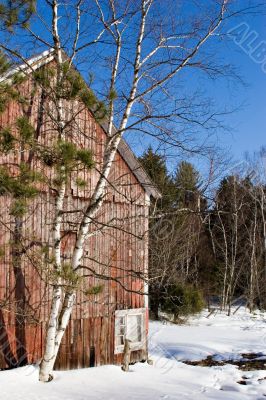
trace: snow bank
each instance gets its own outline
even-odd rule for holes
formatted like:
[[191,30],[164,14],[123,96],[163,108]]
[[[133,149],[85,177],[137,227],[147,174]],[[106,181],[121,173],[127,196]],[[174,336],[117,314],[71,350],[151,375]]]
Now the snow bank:
[[[48,384],[38,383],[38,369],[32,366],[26,367],[11,371],[0,372],[0,400],[108,400],[121,400],[134,399],[138,400],[175,399],[201,400],[205,399],[242,400],[250,399],[259,400],[265,399],[266,391],[266,371],[243,372],[231,365],[208,368],[185,365],[179,361],[183,359],[198,360],[207,356],[215,354],[219,357],[231,356],[236,358],[240,353],[253,352],[259,352],[265,354],[266,320],[266,314],[256,314],[251,316],[242,309],[234,316],[216,315],[206,319],[207,311],[191,319],[187,325],[179,326],[152,322],[150,332],[150,352],[155,365],[137,364],[131,367],[129,373],[123,373],[119,367],[111,366],[63,372],[56,372],[54,381]],[[236,382],[244,379],[247,384],[242,386]]]

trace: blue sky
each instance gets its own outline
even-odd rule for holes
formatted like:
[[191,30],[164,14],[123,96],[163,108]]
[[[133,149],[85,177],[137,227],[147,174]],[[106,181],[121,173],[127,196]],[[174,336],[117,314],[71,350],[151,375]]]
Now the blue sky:
[[[223,61],[227,61],[234,66],[236,72],[241,78],[241,83],[236,79],[228,79],[224,78],[216,80],[210,80],[203,76],[201,78],[197,77],[197,84],[202,86],[206,95],[212,98],[218,110],[223,110],[226,106],[228,113],[222,117],[223,123],[227,130],[220,129],[216,132],[214,141],[222,151],[225,157],[232,158],[232,165],[235,165],[245,157],[245,152],[251,155],[255,152],[259,151],[262,146],[266,146],[266,22],[265,15],[253,16],[241,16],[236,23],[234,22],[233,27],[242,24],[246,24],[248,31],[248,37],[251,32],[256,32],[257,37],[250,46],[250,51],[265,42],[264,69],[262,63],[256,63],[248,53],[240,46],[234,42],[233,38],[219,49],[217,47],[217,52],[218,58]],[[206,167],[208,172],[208,161],[206,166],[204,159],[192,157],[191,160],[200,171],[204,174]],[[188,80],[185,85],[192,86],[195,82],[192,78],[192,85]],[[174,168],[175,162],[170,162],[169,167],[170,169]]]
[[[261,146],[266,145],[266,53],[265,56],[265,72],[263,72],[262,65],[255,62],[243,49],[233,42],[228,47],[228,54],[223,50],[223,57],[230,57],[244,81],[244,85],[227,85],[223,80],[222,84],[216,83],[209,86],[209,88],[218,103],[221,99],[224,104],[225,100],[232,108],[240,106],[239,110],[225,117],[225,123],[231,127],[230,133],[219,136],[219,140],[220,144],[231,150],[235,158],[241,158],[246,151],[251,152],[258,150]],[[256,46],[261,42],[265,41],[266,46],[266,25],[265,16],[260,16],[255,18],[247,17],[242,17],[242,23],[249,25],[250,31],[257,31],[258,37],[251,47]]]
[[[183,80],[184,88],[190,92],[197,86],[202,89],[205,95],[213,99],[217,110],[223,110],[225,106],[230,113],[223,116],[223,124],[229,128],[225,134],[222,129],[215,134],[216,141],[219,146],[225,149],[229,153],[230,151],[235,159],[241,159],[246,151],[253,152],[259,150],[261,146],[266,145],[266,137],[265,133],[266,119],[266,73],[262,71],[262,65],[253,61],[249,55],[231,40],[217,49],[219,58],[234,64],[237,72],[243,79],[245,85],[239,84],[234,80],[228,79],[210,80],[203,76],[196,75],[194,77],[189,74],[185,75]],[[249,15],[243,15],[233,24],[246,23],[249,27],[250,31],[255,31],[259,34],[254,46],[265,40],[266,44],[266,26],[265,15],[253,17]],[[145,146],[142,142],[133,140],[132,143],[135,151],[140,154]],[[43,37],[43,30],[38,25],[34,27]],[[39,6],[42,7],[44,3],[38,2]],[[187,2],[189,10],[190,5]]]
[[[226,108],[228,113],[222,117],[222,124],[226,126],[226,130],[221,129],[216,132],[213,141],[217,144],[219,148],[223,149],[225,154],[232,157],[235,162],[244,158],[246,152],[252,153],[258,151],[262,146],[266,146],[266,22],[265,15],[242,15],[228,27],[232,28],[242,24],[247,27],[248,37],[251,32],[256,32],[257,37],[249,49],[254,49],[265,41],[265,53],[264,57],[265,63],[264,73],[262,64],[256,63],[248,53],[235,43],[233,39],[221,44],[220,48],[217,47],[217,57],[223,62],[227,62],[233,65],[237,74],[241,77],[241,83],[238,79],[228,78],[222,78],[215,80],[211,80],[205,76],[187,74],[183,80],[184,86],[189,92],[197,86],[202,89],[205,95],[213,100],[216,109],[222,111]],[[137,154],[140,154],[143,148],[143,144],[133,140],[131,143]],[[169,168],[172,169],[179,159],[175,157],[168,159]],[[202,161],[193,157],[190,159],[202,170]]]

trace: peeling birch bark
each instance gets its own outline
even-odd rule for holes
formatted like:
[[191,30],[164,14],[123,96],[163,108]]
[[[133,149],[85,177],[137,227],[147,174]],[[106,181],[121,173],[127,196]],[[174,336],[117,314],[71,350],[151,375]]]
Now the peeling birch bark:
[[[134,104],[141,98],[152,92],[175,76],[197,53],[200,48],[218,29],[222,22],[228,0],[222,2],[220,14],[214,24],[211,24],[207,32],[198,42],[180,64],[164,77],[151,85],[141,93],[138,93],[138,84],[142,77],[140,70],[161,47],[165,45],[167,39],[162,39],[159,45],[145,57],[141,61],[143,41],[145,37],[146,19],[154,0],[141,0],[140,11],[139,30],[137,36],[131,85],[122,118],[117,130],[114,132],[113,126],[114,122],[114,101],[110,96],[107,134],[107,142],[105,148],[101,173],[90,201],[79,224],[75,246],[71,260],[72,271],[77,271],[80,266],[84,251],[84,245],[89,233],[92,222],[102,206],[109,175],[121,140],[128,125]],[[44,355],[40,368],[40,380],[47,383],[51,378],[57,355],[75,303],[76,294],[74,288],[63,289],[59,277],[54,287]],[[115,2],[109,0],[114,20],[110,26],[104,19],[104,14],[99,0],[96,0],[104,30],[98,34],[99,40],[105,30],[115,39],[116,49],[115,61],[111,73],[110,92],[115,91],[121,53],[121,33],[118,27],[119,22],[116,17]],[[54,233],[53,237],[54,245],[55,270],[61,272],[61,236],[62,214],[66,187],[62,184],[57,196],[54,225]],[[53,22],[52,31],[57,67],[57,79],[60,84],[61,67],[63,62],[58,25],[59,18],[58,14],[59,0],[51,0],[49,3],[53,13]],[[63,101],[59,97],[56,111],[57,115],[58,133],[60,138],[64,137]],[[78,8],[77,26],[72,54],[70,58],[70,65],[72,65],[76,52],[80,29],[80,9]]]

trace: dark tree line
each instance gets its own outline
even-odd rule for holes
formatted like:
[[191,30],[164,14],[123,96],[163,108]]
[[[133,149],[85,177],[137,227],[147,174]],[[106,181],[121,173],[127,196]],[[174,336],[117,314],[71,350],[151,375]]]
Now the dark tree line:
[[248,171],[243,174],[233,174],[222,178],[212,197],[206,198],[204,183],[200,179],[200,174],[192,164],[186,161],[180,162],[175,172],[169,173],[164,157],[155,153],[150,147],[140,159],[153,180],[162,192],[162,199],[152,205],[150,219],[150,305],[153,316],[158,319],[159,311],[170,311],[176,317],[199,311],[207,301],[209,305],[214,299],[219,302],[221,308],[230,312],[232,304],[240,298],[251,308],[266,308],[265,293],[266,282],[265,221],[265,210],[266,190],[263,180],[262,173],[254,175]]

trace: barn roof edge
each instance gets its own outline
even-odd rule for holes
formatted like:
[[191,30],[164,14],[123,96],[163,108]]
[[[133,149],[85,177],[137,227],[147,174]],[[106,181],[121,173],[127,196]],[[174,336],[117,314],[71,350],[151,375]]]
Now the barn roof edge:
[[[145,170],[124,138],[122,138],[118,148],[118,151],[140,184],[144,189],[146,193],[156,199],[161,198],[161,194],[155,183],[151,179],[148,174]],[[22,72],[29,73],[34,71],[44,65],[52,61],[54,57],[54,49],[44,51],[40,54],[32,57],[28,59],[23,59],[23,64],[13,67],[0,77],[0,83],[12,77],[16,73]],[[105,132],[107,134],[106,124],[99,122],[99,124]]]

